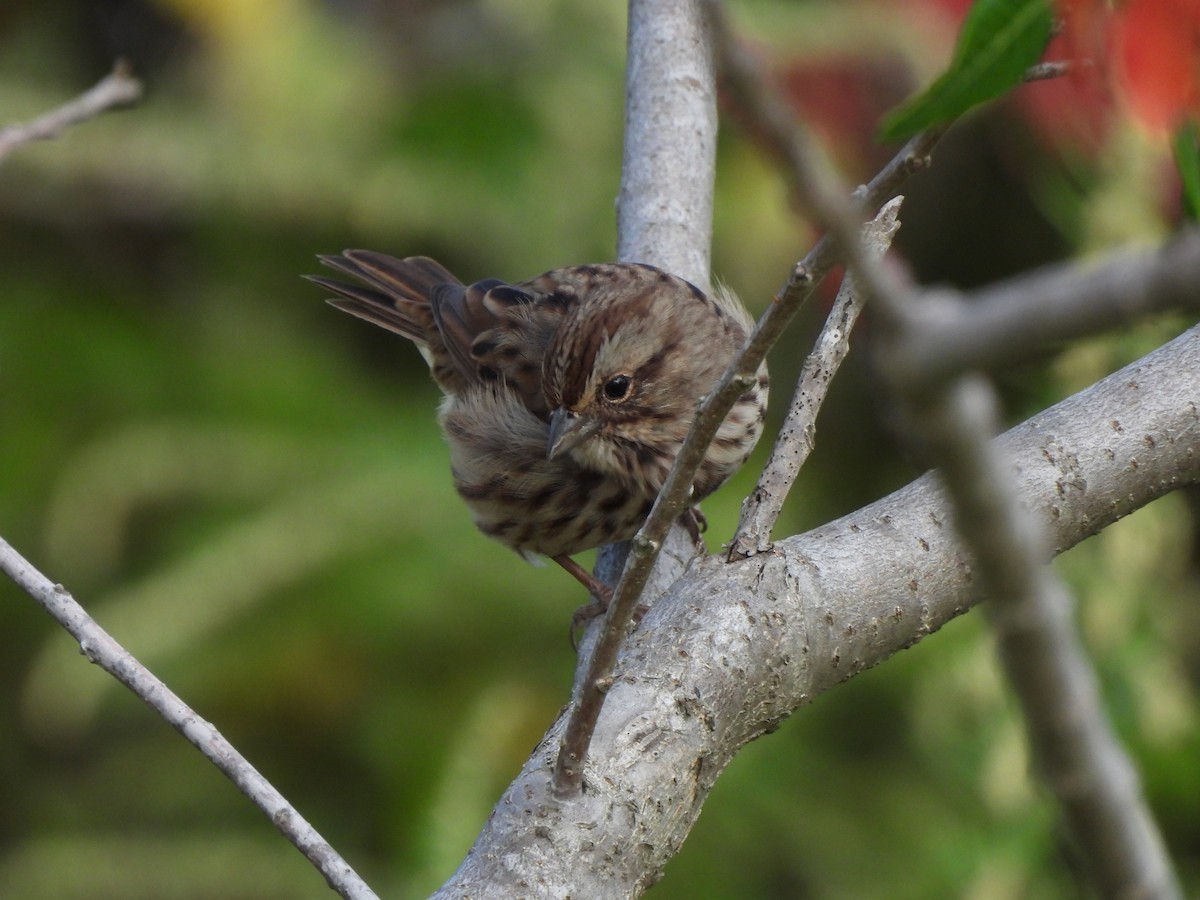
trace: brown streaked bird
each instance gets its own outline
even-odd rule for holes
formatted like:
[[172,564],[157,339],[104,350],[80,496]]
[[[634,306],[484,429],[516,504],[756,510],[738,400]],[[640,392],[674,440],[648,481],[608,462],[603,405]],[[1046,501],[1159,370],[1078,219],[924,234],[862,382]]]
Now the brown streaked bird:
[[[467,286],[434,260],[419,256],[400,259],[371,251],[351,250],[318,259],[359,284],[317,276],[308,278],[337,295],[331,305],[413,341],[445,395],[438,418],[449,444],[453,481],[482,532],[528,557],[536,553],[552,558],[591,591],[603,609],[611,592],[572,559],[573,553],[632,537],[643,523],[688,432],[700,398],[710,390],[747,339],[753,321],[735,296],[721,289],[713,298],[688,282],[649,265],[613,263],[560,268],[513,285],[493,278]],[[769,382],[763,365],[754,386],[739,398],[719,429],[695,477],[692,500],[697,503],[724,483],[746,460],[762,432]]]

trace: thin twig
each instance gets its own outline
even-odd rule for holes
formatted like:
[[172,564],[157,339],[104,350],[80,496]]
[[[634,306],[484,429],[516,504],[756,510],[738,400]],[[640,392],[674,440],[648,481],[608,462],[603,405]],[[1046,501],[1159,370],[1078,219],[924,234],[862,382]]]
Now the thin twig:
[[860,187],[849,200],[818,166],[807,134],[780,98],[766,87],[767,81],[756,61],[745,52],[728,24],[719,0],[703,0],[709,17],[714,54],[726,84],[752,121],[762,124],[779,148],[796,194],[827,232],[795,269],[767,312],[760,319],[746,347],[701,404],[691,430],[645,524],[634,540],[630,563],[618,585],[571,716],[554,771],[555,792],[565,796],[581,788],[582,764],[611,680],[617,654],[665,536],[687,502],[695,472],[719,426],[740,395],[752,384],[758,367],[822,278],[842,259],[854,270],[867,297],[890,288],[858,240],[859,221],[892,196],[912,173],[928,166],[930,154],[951,123],[934,126],[913,138],[865,187]]
[[[506,898],[530,894],[559,897],[635,897],[660,878],[663,868],[684,844],[720,774],[747,742],[775,729],[783,718],[831,689],[931,635],[983,599],[954,528],[944,490],[932,472],[891,495],[810,532],[778,540],[773,552],[731,566],[710,558],[698,561],[629,638],[589,755],[587,790],[560,799],[549,788],[566,717],[556,720],[497,803],[470,852],[437,897]],[[996,442],[1011,459],[1021,501],[1048,527],[1059,553],[1183,484],[1200,484],[1200,419],[1189,399],[1200,393],[1200,327],[1013,429]]]
[[[919,370],[918,353],[923,361],[951,354],[954,344],[932,345],[925,339],[931,323],[958,306],[936,291],[921,296],[879,266],[858,274],[871,278],[868,294],[880,333],[879,366],[897,398],[909,438],[936,465],[953,504],[956,529],[967,546],[997,634],[1002,662],[1024,713],[1033,753],[1045,782],[1055,794],[1087,874],[1099,895],[1177,898],[1182,895],[1160,834],[1143,796],[1135,767],[1121,748],[1104,713],[1097,679],[1072,627],[1070,594],[1045,562],[1052,554],[1042,528],[1020,501],[1011,464],[991,440],[998,423],[995,389],[977,374],[954,374],[948,379],[913,378],[900,364]],[[1060,279],[1045,278],[1037,304],[1048,307],[1056,292],[1065,312],[1038,316],[1023,303],[1024,312],[1036,321],[1022,333],[1010,328],[1006,339],[1043,335],[1046,323],[1071,325],[1075,335],[1085,319],[1076,306],[1061,302],[1070,291],[1046,291],[1046,286],[1064,288]],[[1153,305],[1116,299],[1100,307],[1092,325],[1106,325],[1115,310]],[[1145,294],[1143,283],[1123,284],[1135,298]],[[996,318],[992,302],[989,316],[977,322],[985,331]],[[1091,299],[1077,279],[1071,290]],[[1185,271],[1192,260],[1182,254]]]
[[[729,559],[742,559],[768,549],[771,531],[797,475],[815,445],[815,421],[831,382],[849,350],[849,336],[864,305],[852,274],[844,279],[813,350],[805,361],[791,405],[780,430],[780,434],[755,488],[743,504],[742,516],[728,554]],[[902,198],[895,198],[883,207],[878,215],[863,228],[863,240],[871,254],[880,257],[886,252],[899,225],[898,214]]]
[[[1057,672],[1048,660],[1039,668],[1018,653],[1004,652],[1009,677],[1024,707],[1035,752],[1046,768],[1047,782],[1056,793],[1094,881],[1106,894],[1127,892],[1131,884],[1148,896],[1177,897],[1179,893],[1160,836],[1139,792],[1136,772],[1122,753],[1102,713],[1092,671],[1056,606],[1064,591],[1036,569],[1044,557],[1044,549],[1018,531],[1017,523],[1024,521],[1013,492],[1007,490],[1001,463],[977,454],[987,454],[986,434],[966,418],[965,399],[926,389],[906,395],[907,407],[920,422],[911,431],[925,442],[934,428],[921,414],[939,414],[947,421],[942,453],[934,456],[949,469],[957,465],[958,472],[946,476],[960,516],[959,529],[979,559],[982,581],[993,598],[1008,597],[1009,610],[1025,610],[1009,620],[1012,630],[1000,629],[1001,644],[1010,649],[1038,646],[1048,654],[1062,654]],[[800,190],[819,222],[827,228],[875,309],[881,329],[894,335],[896,347],[919,330],[912,313],[913,291],[871,259],[857,239],[854,212],[829,185],[797,129],[792,162]],[[1016,553],[995,557],[998,543]],[[1075,727],[1054,721],[1056,714],[1074,723],[1086,718]],[[1038,695],[1038,691],[1054,691],[1054,700]],[[979,509],[989,509],[990,518],[984,519]],[[962,456],[953,458],[956,445]]]
[[180,732],[265,813],[278,830],[304,854],[324,876],[331,887],[344,897],[356,900],[376,900],[376,895],[343,859],[261,774],[209,723],[200,717],[91,618],[61,585],[53,584],[5,541],[0,538],[0,569],[32,597],[79,642],[81,650],[90,660],[112,675]]
[[[699,0],[630,0],[626,78],[626,131],[618,220],[618,253],[621,259],[648,261],[672,270],[698,284],[708,285],[717,123],[715,77],[705,10]],[[601,547],[598,567],[617,572],[616,559],[629,556],[590,656],[580,656],[587,673],[577,681],[576,704],[555,766],[554,791],[562,797],[578,792],[582,784],[582,762],[595,725],[618,651],[653,570],[658,552],[683,508],[663,509],[663,491],[642,530],[627,546]]]
[[[607,691],[620,647],[665,536],[688,501],[694,476],[717,430],[739,396],[754,384],[759,365],[821,279],[829,272],[840,257],[828,235],[822,238],[793,272],[767,312],[760,319],[747,344],[700,405],[692,427],[647,520],[632,543],[630,561],[616,589],[571,715],[554,770],[554,789],[561,797],[577,792],[582,785],[583,763]],[[848,200],[826,201],[826,207],[873,209],[893,195],[909,174],[927,166],[930,153],[944,132],[939,126],[913,138],[866,186],[855,193],[853,208]],[[745,85],[747,101],[765,105],[755,117],[789,121],[790,115],[772,94],[749,87],[762,82],[753,62],[741,55],[715,0],[706,0],[717,59],[734,86]],[[791,121],[789,158],[795,171],[811,172],[808,147],[798,122]],[[856,226],[847,214],[845,229],[850,229],[850,244],[857,244]]]
[[1071,61],[1048,61],[1031,66],[1022,76],[1021,81],[1026,83],[1057,78],[1070,73],[1073,67]]
[[[1084,868],[1098,896],[1172,898],[1182,896],[1163,841],[1142,793],[1136,769],[1121,747],[1105,715],[1097,678],[1073,628],[1071,595],[1045,561],[1051,554],[1041,527],[1021,503],[1011,475],[1012,464],[990,439],[997,426],[995,390],[979,376],[962,376],[943,388],[927,388],[902,398],[910,431],[937,463],[954,505],[955,525],[971,552],[974,569],[990,601],[984,607],[995,629],[1004,668],[1022,708],[1039,774],[1056,796]],[[903,331],[889,339],[904,341]]]
[[114,108],[130,104],[138,100],[142,94],[142,85],[132,74],[131,66],[125,60],[118,60],[112,72],[83,94],[63,105],[27,123],[14,124],[0,130],[0,163],[13,150],[24,144],[39,140],[54,139],[71,126],[87,120]]
[[891,377],[916,386],[939,384],[968,369],[988,370],[1016,362],[1049,345],[1097,333],[1135,321],[1151,314],[1174,310],[1200,310],[1200,227],[1182,231],[1160,247],[1138,248],[1112,254],[1102,261],[1058,266],[1008,279],[966,294],[939,290],[936,302],[923,305],[920,324],[893,351]]

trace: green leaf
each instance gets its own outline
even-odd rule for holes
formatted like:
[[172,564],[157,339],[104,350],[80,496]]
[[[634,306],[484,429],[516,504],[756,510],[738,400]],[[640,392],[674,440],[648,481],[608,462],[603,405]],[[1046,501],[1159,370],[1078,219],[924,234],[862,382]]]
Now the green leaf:
[[1052,16],[1049,0],[976,0],[964,22],[950,67],[928,89],[889,114],[884,121],[880,134],[881,140],[894,140],[907,137],[933,124],[952,120],[976,105],[999,96],[1018,83],[1026,69],[1040,59],[1051,34]]
[[1173,148],[1176,165],[1180,173],[1182,197],[1182,208],[1185,216],[1192,221],[1200,220],[1200,132],[1195,121],[1188,120],[1178,129],[1173,138]]

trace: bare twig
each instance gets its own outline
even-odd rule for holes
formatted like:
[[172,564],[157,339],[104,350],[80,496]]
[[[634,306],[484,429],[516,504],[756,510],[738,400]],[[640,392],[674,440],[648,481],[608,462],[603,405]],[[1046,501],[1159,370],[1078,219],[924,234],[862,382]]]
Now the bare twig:
[[[1173,898],[1182,896],[1162,839],[1141,791],[1137,771],[1120,746],[1103,711],[1097,679],[1072,627],[1070,594],[1044,561],[1051,555],[1041,526],[1022,504],[1011,473],[1012,463],[990,440],[997,426],[995,389],[978,375],[959,375],[948,380],[912,379],[894,365],[900,358],[912,363],[919,351],[908,345],[916,343],[935,358],[950,348],[929,344],[921,303],[934,307],[935,315],[946,305],[937,295],[921,300],[897,284],[881,285],[872,298],[882,334],[881,368],[897,395],[910,438],[936,464],[953,502],[955,526],[969,549],[980,586],[991,601],[985,607],[995,627],[1005,670],[1023,711],[1032,748],[1043,778],[1057,798],[1087,874],[1099,896]],[[1049,314],[1032,325],[1034,334],[1048,322],[1083,323],[1083,316]],[[1116,306],[1145,306],[1142,283],[1134,282],[1130,298]],[[1077,279],[1073,290],[1090,301],[1087,279]],[[1092,326],[1106,322],[1103,307]],[[1035,296],[1043,306],[1049,300],[1045,292]]]
[[[702,285],[708,285],[716,136],[716,92],[707,23],[699,0],[632,0],[629,5],[626,132],[618,222],[620,258],[656,263]],[[631,543],[628,558],[576,694],[576,702],[554,773],[555,791],[563,796],[578,791],[582,784],[582,765],[618,651],[655,565],[657,554],[684,506],[677,499],[664,508],[667,481],[647,522]],[[621,557],[625,550],[602,549],[600,565],[609,567],[608,556]],[[702,457],[708,441],[699,449]]]
[[1048,61],[1033,65],[1027,69],[1022,77],[1021,81],[1026,83],[1043,80],[1048,80],[1060,77],[1070,73],[1073,67],[1072,61]]
[[[594,657],[577,706],[554,726],[502,800],[471,853],[440,895],[501,896],[534,883],[552,893],[627,896],[651,884],[688,829],[717,773],[742,744],[824,689],[879,661],[881,645],[907,647],[961,610],[974,589],[943,525],[946,514],[933,480],[929,478],[811,537],[783,541],[774,552],[743,563],[715,568],[702,562],[672,588],[671,602],[656,605],[632,640],[619,675]],[[684,501],[690,470],[737,395],[739,387],[840,252],[860,269],[852,210],[820,185],[793,123],[782,127],[820,220],[832,231],[798,267],[757,327],[746,350],[705,400],[674,472],[637,542],[636,557],[617,590],[618,603],[630,610],[661,535]],[[1143,392],[1155,392],[1145,377],[1169,372],[1150,363],[1144,372],[1110,378],[1095,396],[1095,415],[1145,413]],[[1110,446],[1075,463],[1085,487],[1071,501],[1089,498],[1087,514],[1107,520],[1136,500],[1122,493],[1116,507],[1102,488],[1101,470],[1125,452]],[[944,127],[917,137],[857,198],[865,209],[887,198],[912,168],[923,164]],[[1061,484],[1057,461],[1038,442],[1043,424],[1020,430],[1026,457],[1022,495],[1033,506],[1046,500],[1045,484]],[[1155,435],[1170,435],[1170,445],[1195,479],[1195,409],[1177,403],[1175,423]],[[590,714],[598,716],[606,691],[609,697],[587,792],[576,791],[595,722],[580,724],[580,713],[591,694]],[[1051,505],[1059,548],[1075,542],[1078,522],[1056,495]],[[1093,432],[1094,421],[1081,431],[1051,411],[1058,441]],[[873,577],[865,569],[890,541],[905,561],[887,560]],[[820,585],[836,572],[846,576],[850,592],[831,597]],[[1198,348],[1195,332],[1169,349],[1194,361]],[[931,587],[956,583],[949,606],[929,601]],[[867,262],[868,287],[880,292],[891,288]],[[604,634],[614,657],[625,628]],[[1194,381],[1185,359],[1169,374]],[[703,601],[706,624],[697,624],[689,610]],[[1042,467],[1050,480],[1033,488],[1029,478]],[[1146,487],[1167,490],[1160,477],[1143,479]],[[871,607],[861,618],[849,611],[856,601]],[[726,54],[727,71],[750,72]],[[1161,385],[1164,400],[1182,387]],[[1087,531],[1104,524],[1092,518]]]
[[989,369],[1017,361],[1048,344],[1096,333],[1131,322],[1146,315],[1176,309],[1200,309],[1200,227],[1181,232],[1161,247],[1132,249],[1111,255],[1102,261],[1054,267],[1013,278],[963,295],[939,290],[936,302],[922,307],[920,327],[912,329],[903,343],[893,348],[892,377],[917,386],[941,383],[969,368]]
[[[770,534],[796,476],[815,445],[815,422],[829,386],[849,349],[849,336],[863,304],[852,274],[844,280],[813,350],[806,360],[790,407],[770,456],[755,488],[743,503],[742,516],[729,551],[729,559],[741,559],[769,549]],[[863,240],[872,255],[881,256],[886,252],[899,225],[898,216],[901,198],[895,198],[883,207],[875,219],[863,228]]]
[[100,665],[180,732],[265,813],[278,830],[302,852],[324,876],[331,887],[344,897],[356,900],[374,900],[375,894],[343,859],[258,771],[208,722],[201,718],[92,619],[61,585],[53,584],[5,541],[0,538],[0,569],[32,597],[79,642],[81,650],[91,662]]
[[[969,519],[985,495],[992,499],[991,518],[962,530],[980,560],[984,584],[1001,593],[1008,587],[1015,607],[1027,609],[1023,633],[1001,631],[1003,643],[1011,648],[1039,644],[1044,651],[1056,650],[1067,659],[1057,671],[1048,663],[1032,667],[1018,655],[1004,653],[1010,676],[1025,706],[1035,750],[1047,766],[1050,785],[1056,790],[1095,881],[1106,894],[1133,889],[1152,892],[1147,896],[1177,897],[1178,890],[1158,834],[1138,790],[1136,774],[1108,729],[1087,660],[1075,647],[1069,629],[1051,607],[1062,591],[1036,572],[1036,543],[1023,539],[1016,526],[1017,501],[1005,489],[1000,467],[992,461],[989,480],[980,481],[989,460],[978,454],[987,439],[960,417],[966,411],[949,405],[950,394],[913,392],[906,398],[915,415],[940,409],[948,424],[942,449],[950,455],[957,444],[961,458],[940,457],[949,466],[958,464],[960,477],[947,476],[962,519]],[[803,131],[793,126],[784,148],[795,191],[845,256],[865,295],[877,304],[880,321],[897,335],[916,333],[906,309],[913,293],[896,278],[889,277],[858,241],[856,211],[816,163]],[[786,119],[779,104],[765,103],[759,119],[776,122],[778,133],[786,135]],[[729,69],[749,68],[731,40],[721,48]],[[1073,730],[1053,723],[1054,716],[1072,711],[1088,720]],[[1035,688],[1046,687],[1048,671],[1060,679],[1053,687],[1055,701],[1039,700]],[[985,555],[995,549],[997,532],[1008,536],[1001,544],[1016,552],[1006,560]],[[923,418],[913,432],[927,437],[930,422]],[[1029,624],[1030,615],[1046,624],[1043,631]],[[747,84],[761,84],[762,78],[747,78]],[[1012,570],[1025,575],[1013,581]],[[984,539],[990,529],[992,546]]]
[[[940,480],[931,472],[900,491],[804,535],[780,538],[770,551],[731,565],[712,558],[696,560],[626,642],[589,752],[587,789],[562,798],[552,794],[552,774],[567,715],[553,724],[497,804],[468,855],[437,896],[483,900],[527,895],[611,898],[636,896],[656,881],[683,844],[719,774],[747,742],[775,728],[791,711],[927,636],[983,599],[960,539],[949,523],[951,511]],[[1200,419],[1194,402],[1200,391],[1200,327],[996,439],[1000,452],[1012,460],[1017,495],[1051,534],[1055,553],[1065,550],[1173,489],[1200,482]]]
[[56,138],[69,127],[94,117],[108,110],[135,102],[142,94],[142,84],[132,76],[131,68],[127,62],[119,59],[111,73],[86,92],[73,100],[27,123],[16,124],[0,129],[0,163],[14,149],[29,142]]
[[1040,526],[1024,508],[1009,479],[1010,460],[989,442],[996,425],[994,390],[979,377],[964,376],[944,390],[906,398],[905,406],[923,449],[933,455],[953,499],[956,528],[964,538],[989,601],[984,607],[996,630],[1001,658],[1024,714],[1033,751],[1041,775],[1058,800],[1085,868],[1099,896],[1171,898],[1182,897],[1161,837],[1141,790],[1136,769],[1120,746],[1103,711],[1097,679],[1073,629],[1070,593],[1044,561],[1049,554]]
[[[688,436],[645,524],[633,541],[631,560],[614,592],[602,633],[588,663],[588,673],[581,683],[554,773],[555,790],[564,796],[580,789],[583,780],[582,764],[603,702],[618,650],[666,535],[688,501],[694,475],[715,433],[739,396],[753,384],[758,367],[819,280],[833,267],[839,255],[828,235],[798,265],[772,305],[759,321],[746,347],[702,402]],[[862,250],[855,253],[857,224],[850,210],[872,208],[890,198],[909,174],[927,165],[929,154],[945,129],[933,129],[913,138],[866,188],[855,193],[856,208],[846,200],[823,197],[823,206],[845,212],[837,217],[842,235],[849,234],[851,264],[861,263]],[[791,117],[772,94],[748,87],[762,83],[752,61],[740,55],[716,0],[702,0],[709,17],[717,59],[735,85],[747,85],[748,102],[765,104],[760,116],[783,122]],[[806,141],[798,123],[791,122],[789,156],[796,170],[813,173]]]
[[923,446],[940,448],[941,470],[955,502],[956,523],[971,551],[990,601],[983,607],[995,629],[1003,666],[1021,704],[1039,773],[1058,800],[1084,867],[1098,896],[1117,897],[1178,898],[1182,895],[1162,838],[1142,791],[1136,768],[1122,748],[1104,711],[1098,679],[1074,629],[1070,592],[1044,561],[1048,554],[1044,532],[1022,505],[1008,478],[1011,461],[988,441],[997,424],[994,389],[981,378],[964,376],[920,413]]

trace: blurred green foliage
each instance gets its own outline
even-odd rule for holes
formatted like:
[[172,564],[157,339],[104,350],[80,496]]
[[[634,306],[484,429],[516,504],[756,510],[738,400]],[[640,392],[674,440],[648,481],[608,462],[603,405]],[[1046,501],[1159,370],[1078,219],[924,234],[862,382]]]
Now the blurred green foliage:
[[[561,572],[537,569],[476,534],[453,491],[433,412],[438,398],[415,352],[393,337],[331,311],[298,275],[314,270],[314,254],[354,246],[435,256],[464,277],[522,278],[558,265],[612,258],[622,122],[623,13],[618,4],[539,2],[90,0],[23,1],[0,10],[0,122],[28,119],[95,82],[119,53],[130,57],[149,87],[144,103],[12,155],[0,171],[0,531],[241,748],[384,897],[421,896],[447,877],[568,692],[573,664],[565,627],[581,596]],[[653,893],[658,897],[1065,897],[1079,893],[1051,812],[1037,788],[979,616],[974,614],[818,701],[738,757],[718,785],[693,835]],[[319,875],[189,746],[100,672],[7,580],[0,585],[0,897],[328,897]],[[1191,890],[1200,890],[1200,622],[1193,498],[1170,496],[1083,545],[1064,559],[1122,736],[1130,743]],[[1156,152],[1118,131],[1091,157],[1048,147],[1012,108],[964,123],[911,190],[902,248],[922,279],[975,283],[1083,248],[1154,234],[1167,220],[1144,186]],[[888,153],[863,138],[938,52],[949,56],[953,27],[931,27],[939,5],[807,4],[757,0],[744,8],[747,29],[788,64],[799,107],[837,92],[830,71],[867,72],[865,102],[812,113],[849,180],[863,180]],[[818,447],[778,530],[790,534],[871,501],[918,473],[887,440],[885,404],[873,394],[861,351],[853,356],[822,417]],[[753,143],[732,127],[722,137],[714,268],[759,310],[812,239]],[[1073,349],[1004,378],[1014,418],[1030,413],[1149,350],[1179,323],[1159,324]],[[821,315],[815,302],[774,359],[776,419]],[[755,465],[707,504],[710,545],[727,539]],[[986,219],[958,203],[965,189],[974,203],[995,200]]]

